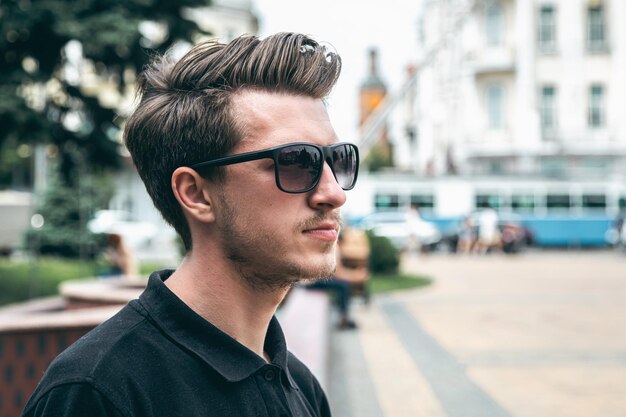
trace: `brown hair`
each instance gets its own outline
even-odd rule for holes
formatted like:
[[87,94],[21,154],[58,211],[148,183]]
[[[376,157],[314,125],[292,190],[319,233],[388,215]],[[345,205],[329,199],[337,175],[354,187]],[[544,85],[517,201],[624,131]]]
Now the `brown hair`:
[[[156,60],[139,76],[138,91],[141,99],[137,108],[127,121],[124,132],[125,142],[139,173],[154,204],[165,220],[173,226],[180,235],[187,250],[191,249],[191,236],[188,224],[171,188],[171,175],[176,168],[220,157],[228,153],[243,136],[243,128],[237,124],[231,102],[232,95],[243,88],[300,95],[323,99],[328,95],[336,82],[341,69],[341,60],[339,56],[305,35],[293,33],[280,33],[261,40],[252,36],[241,36],[226,44],[211,42],[198,44],[176,63],[167,55]],[[216,170],[211,174],[215,180],[223,179],[223,172]]]

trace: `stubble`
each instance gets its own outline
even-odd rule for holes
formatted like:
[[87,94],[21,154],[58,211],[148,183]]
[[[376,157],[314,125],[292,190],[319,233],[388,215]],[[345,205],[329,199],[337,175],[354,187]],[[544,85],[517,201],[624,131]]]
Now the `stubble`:
[[[221,199],[224,203],[220,221],[221,236],[225,255],[235,266],[242,280],[252,289],[265,292],[270,292],[289,288],[298,282],[305,281],[309,282],[329,278],[335,272],[335,262],[324,262],[316,264],[311,264],[301,259],[297,261],[289,260],[285,253],[291,243],[278,241],[275,235],[262,230],[256,227],[252,219],[245,219],[240,216],[224,195]],[[339,210],[328,212],[319,212],[298,224],[294,231],[296,234],[319,225],[321,222],[331,220],[339,223],[340,217]],[[321,249],[325,252],[332,252],[333,260],[336,242],[326,242]]]

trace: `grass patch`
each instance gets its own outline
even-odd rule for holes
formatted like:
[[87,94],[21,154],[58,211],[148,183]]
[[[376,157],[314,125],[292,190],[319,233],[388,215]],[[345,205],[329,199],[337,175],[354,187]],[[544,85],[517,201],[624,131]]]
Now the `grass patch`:
[[370,289],[373,294],[377,294],[399,290],[428,286],[432,283],[432,279],[426,277],[408,274],[399,274],[373,274],[370,278]]

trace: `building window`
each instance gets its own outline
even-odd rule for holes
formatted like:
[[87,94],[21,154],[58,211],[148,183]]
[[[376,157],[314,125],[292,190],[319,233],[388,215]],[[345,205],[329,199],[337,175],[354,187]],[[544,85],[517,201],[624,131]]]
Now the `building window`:
[[498,3],[493,3],[487,7],[485,11],[485,23],[487,46],[497,46],[501,45],[504,31],[503,12],[501,7]]
[[489,129],[502,129],[504,126],[504,90],[502,85],[498,84],[492,84],[487,87],[486,91],[488,122]]
[[488,163],[487,172],[490,175],[501,175],[505,173],[505,168],[502,160],[495,160]]
[[566,175],[567,171],[567,164],[565,160],[559,159],[554,159],[545,159],[541,161],[540,168],[542,174],[548,177],[555,178],[562,178]]
[[542,5],[539,12],[538,35],[539,50],[543,52],[553,52],[556,47],[556,12],[554,6],[550,5]]
[[425,29],[424,22],[423,18],[419,18],[417,25],[418,39],[420,44],[423,45],[425,42]]
[[605,91],[603,86],[597,84],[591,86],[589,92],[588,125],[593,128],[597,128],[604,127],[606,118],[605,111]]
[[543,130],[554,130],[557,126],[556,88],[552,85],[546,85],[541,88],[540,107],[541,126]]
[[600,51],[604,51],[606,48],[606,37],[605,14],[603,5],[601,3],[588,8],[587,31],[587,46],[588,50],[593,52]]

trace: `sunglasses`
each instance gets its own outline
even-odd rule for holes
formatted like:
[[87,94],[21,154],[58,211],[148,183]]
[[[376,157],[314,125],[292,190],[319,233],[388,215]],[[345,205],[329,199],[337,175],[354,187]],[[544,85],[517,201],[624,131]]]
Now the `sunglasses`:
[[229,165],[263,159],[273,159],[275,168],[275,179],[277,187],[282,191],[288,193],[305,193],[315,188],[320,181],[325,161],[329,165],[339,186],[344,190],[351,190],[354,186],[358,175],[359,161],[358,149],[355,144],[345,143],[339,143],[328,146],[320,146],[308,143],[292,143],[267,149],[228,156],[196,164],[189,166],[196,171],[205,168]]

